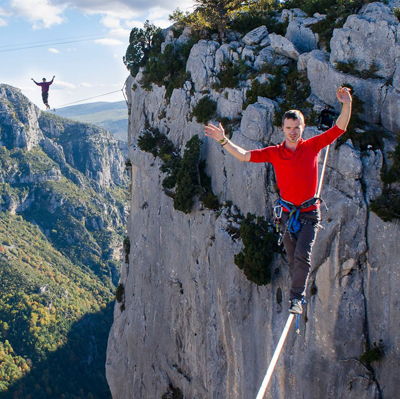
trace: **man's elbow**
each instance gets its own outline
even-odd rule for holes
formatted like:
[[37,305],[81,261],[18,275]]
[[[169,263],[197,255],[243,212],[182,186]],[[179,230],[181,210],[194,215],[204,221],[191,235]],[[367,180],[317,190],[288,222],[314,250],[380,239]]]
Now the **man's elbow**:
[[243,162],[249,162],[251,157],[251,155],[249,151],[246,152],[241,156],[240,161]]

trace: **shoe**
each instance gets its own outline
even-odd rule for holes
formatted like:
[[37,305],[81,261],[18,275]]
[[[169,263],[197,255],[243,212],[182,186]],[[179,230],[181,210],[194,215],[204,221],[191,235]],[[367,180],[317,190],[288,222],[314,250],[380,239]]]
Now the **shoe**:
[[302,309],[302,304],[300,299],[293,299],[288,302],[290,303],[289,312],[295,314],[302,314],[303,308]]

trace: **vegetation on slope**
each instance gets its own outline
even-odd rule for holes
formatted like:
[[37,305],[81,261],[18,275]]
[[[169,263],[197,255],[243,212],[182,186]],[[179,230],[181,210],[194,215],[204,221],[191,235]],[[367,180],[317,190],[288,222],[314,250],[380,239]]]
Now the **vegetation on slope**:
[[[3,398],[33,398],[50,397],[81,398],[80,390],[94,398],[107,397],[98,394],[108,390],[104,377],[104,371],[98,370],[105,357],[105,345],[111,320],[110,303],[113,299],[113,289],[111,285],[106,286],[94,272],[82,269],[61,253],[57,251],[38,227],[26,221],[19,215],[13,215],[7,212],[0,212],[0,278],[3,286],[0,301],[0,390]],[[77,369],[86,369],[85,377],[76,373]],[[100,345],[97,349],[92,345]]]

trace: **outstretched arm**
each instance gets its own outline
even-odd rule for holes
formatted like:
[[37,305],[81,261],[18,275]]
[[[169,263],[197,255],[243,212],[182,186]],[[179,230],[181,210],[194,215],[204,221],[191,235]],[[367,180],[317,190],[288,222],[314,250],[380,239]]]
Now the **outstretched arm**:
[[205,128],[205,135],[214,139],[220,143],[229,153],[239,160],[243,162],[250,162],[250,151],[245,150],[233,143],[225,136],[225,132],[223,127],[220,122],[218,127],[212,124],[208,124]]
[[49,83],[51,85],[53,83],[55,76],[55,74],[52,79]]
[[350,89],[345,87],[339,87],[337,91],[337,99],[343,104],[341,113],[336,122],[336,124],[340,129],[345,130],[347,129],[348,124],[350,120],[352,104],[352,97],[350,93]]
[[38,82],[37,82],[32,78],[30,79],[37,85],[39,85]]

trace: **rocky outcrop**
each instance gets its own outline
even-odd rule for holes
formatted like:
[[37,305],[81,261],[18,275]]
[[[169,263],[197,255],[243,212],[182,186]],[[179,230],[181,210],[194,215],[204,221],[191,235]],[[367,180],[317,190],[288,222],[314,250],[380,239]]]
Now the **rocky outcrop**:
[[8,85],[0,85],[0,115],[1,121],[0,144],[8,148],[21,148],[29,150],[38,145],[43,138],[43,134],[40,130],[37,119],[40,111],[22,95],[21,91]]
[[[218,104],[217,112],[236,120],[232,127],[232,141],[248,149],[281,142],[282,134],[273,119],[280,102],[261,97],[238,115],[245,92],[252,82],[242,82],[234,89],[215,91],[212,85],[224,60],[235,60],[246,50],[246,60],[255,68],[263,51],[277,65],[296,63],[307,75],[316,109],[322,104],[330,104],[338,110],[340,105],[335,98],[336,87],[348,81],[354,88],[354,93],[365,101],[362,117],[371,129],[376,128],[387,136],[389,145],[360,152],[351,141],[331,146],[322,193],[328,207],[322,209],[323,219],[313,253],[313,268],[309,281],[305,316],[301,318],[299,335],[291,331],[268,390],[273,398],[367,398],[396,398],[397,389],[392,376],[399,371],[399,341],[396,329],[399,321],[395,311],[398,300],[399,227],[397,222],[385,223],[369,210],[370,202],[382,192],[380,171],[395,143],[396,122],[385,111],[385,103],[396,106],[386,93],[398,90],[380,77],[369,79],[336,70],[332,55],[311,46],[309,52],[290,41],[291,33],[285,37],[268,32],[262,27],[244,36],[246,40],[220,45],[214,41],[203,41],[193,47],[186,69],[191,72],[192,80],[173,92],[169,104],[164,97],[165,89],[156,87],[148,93],[140,87],[139,78],[128,80],[127,91],[131,113],[129,124],[129,157],[132,163],[132,195],[128,229],[130,240],[129,262],[123,268],[120,283],[124,290],[122,303],[116,303],[113,326],[109,338],[106,369],[107,377],[114,399],[159,398],[173,385],[186,398],[246,399],[255,397],[286,321],[289,283],[288,266],[284,256],[276,255],[272,268],[271,284],[261,287],[249,282],[234,263],[232,256],[243,249],[242,241],[232,233],[232,226],[238,227],[242,214],[249,212],[271,219],[271,209],[275,199],[273,171],[269,165],[243,164],[232,158],[216,143],[203,137],[203,126],[189,115],[205,90]],[[213,190],[225,206],[218,212],[207,210],[198,202],[188,216],[174,209],[172,199],[163,192],[159,158],[140,150],[136,142],[148,124],[160,130],[180,148],[196,133],[203,138],[202,158],[206,160]],[[353,32],[352,20],[369,18],[368,24],[381,24],[383,13],[381,5],[370,5],[362,9],[359,15],[348,18],[342,33],[335,31],[330,48],[340,48],[343,33],[355,37],[363,33]],[[380,362],[365,363],[359,359],[381,339],[385,347],[385,355]],[[281,18],[304,24],[305,15],[298,10],[283,13]],[[320,134],[310,120],[304,137]],[[261,44],[265,47],[254,50],[252,46]]]

